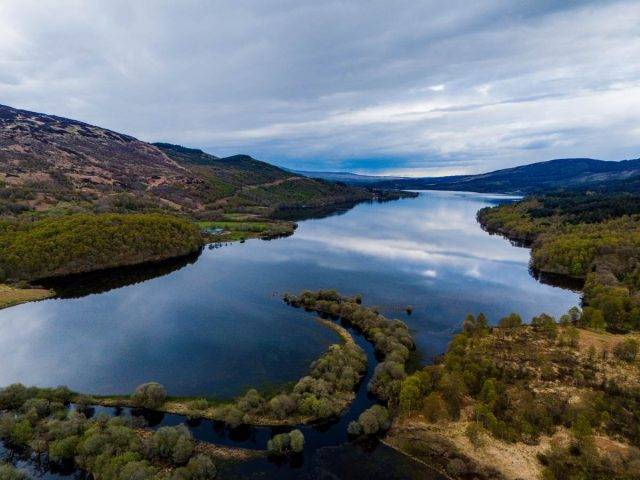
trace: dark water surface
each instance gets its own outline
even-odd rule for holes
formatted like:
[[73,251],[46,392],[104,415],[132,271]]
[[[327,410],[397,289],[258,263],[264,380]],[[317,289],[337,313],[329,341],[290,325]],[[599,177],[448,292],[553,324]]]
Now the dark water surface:
[[[6,360],[0,370],[0,386],[19,381],[28,385],[51,386],[64,384],[77,391],[100,394],[127,393],[142,382],[153,380],[163,383],[171,395],[236,395],[248,387],[279,384],[297,379],[305,373],[309,363],[337,339],[335,333],[314,322],[310,316],[281,302],[282,292],[298,292],[304,289],[335,288],[346,294],[362,293],[366,304],[378,304],[385,314],[404,319],[414,331],[419,349],[425,361],[442,351],[467,312],[483,312],[493,321],[515,310],[527,318],[544,311],[557,316],[580,301],[577,293],[537,282],[528,271],[529,251],[483,231],[474,219],[478,208],[506,200],[502,196],[426,191],[417,198],[378,204],[361,204],[341,215],[301,222],[294,236],[271,241],[252,240],[214,249],[205,249],[200,256],[155,266],[91,275],[67,281],[61,297],[0,310],[0,348]],[[403,310],[408,304],[415,309],[410,317]]]

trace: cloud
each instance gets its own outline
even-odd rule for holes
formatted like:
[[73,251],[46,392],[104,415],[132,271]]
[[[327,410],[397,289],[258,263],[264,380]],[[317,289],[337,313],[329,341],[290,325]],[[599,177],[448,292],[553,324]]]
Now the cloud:
[[563,156],[586,156],[615,159],[639,156],[640,59],[640,3],[633,1],[603,2],[448,2],[446,7],[435,1],[310,2],[289,0],[265,2],[219,0],[214,2],[25,0],[0,3],[0,103],[72,117],[138,136],[146,140],[162,140],[197,146],[218,154],[247,152],[269,161],[295,168],[420,173],[475,172]]
[[432,269],[428,269],[421,272],[422,275],[428,278],[436,278],[437,276],[437,271]]

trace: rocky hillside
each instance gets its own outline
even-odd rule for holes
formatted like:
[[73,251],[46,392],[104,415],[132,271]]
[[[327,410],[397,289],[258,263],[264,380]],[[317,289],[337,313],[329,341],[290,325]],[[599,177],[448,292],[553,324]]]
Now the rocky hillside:
[[156,204],[160,207],[199,209],[208,189],[206,183],[166,155],[158,148],[129,136],[68,119],[0,106],[0,180],[3,184],[2,197],[2,213],[16,213],[26,210],[46,210],[74,203],[80,208],[89,204],[100,210],[111,210],[123,199],[116,194],[125,192],[131,195],[129,202]]
[[575,327],[581,323],[581,311],[575,307],[560,318],[560,325],[550,316],[543,314],[533,318],[530,325],[522,325],[519,315],[513,314],[500,320],[497,327],[489,327],[484,316],[468,316],[463,325],[463,332],[454,338],[441,362],[414,373],[404,380],[400,392],[400,415],[395,419],[385,442],[415,458],[440,467],[453,479],[509,480],[620,479],[640,479],[640,436],[637,429],[640,404],[637,392],[640,387],[637,334],[618,335]]
[[349,200],[362,200],[374,196],[369,191],[306,178],[243,155],[221,159],[198,150],[167,144],[150,144],[126,135],[77,121],[46,114],[36,113],[0,105],[0,215],[14,215],[29,211],[95,212],[126,211],[164,211],[185,213],[193,216],[206,217],[213,214],[257,207],[263,215],[278,208],[337,203]]

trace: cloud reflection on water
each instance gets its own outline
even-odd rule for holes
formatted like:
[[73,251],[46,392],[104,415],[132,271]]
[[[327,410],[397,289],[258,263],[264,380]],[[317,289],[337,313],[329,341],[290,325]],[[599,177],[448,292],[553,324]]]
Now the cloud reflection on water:
[[[580,300],[573,292],[538,283],[528,272],[529,251],[482,231],[475,220],[476,210],[497,200],[483,195],[430,192],[417,198],[382,204],[362,204],[342,215],[302,222],[294,236],[269,242],[254,240],[204,252],[195,262],[171,273],[127,286],[79,298],[45,300],[0,311],[0,348],[7,360],[0,371],[0,385],[17,381],[41,385],[68,384],[71,388],[98,393],[129,392],[135,385],[152,379],[166,384],[172,395],[237,394],[248,386],[293,380],[305,373],[309,362],[320,354],[337,337],[313,322],[302,312],[286,306],[280,299],[282,292],[333,287],[347,294],[362,293],[369,304],[379,305],[386,314],[407,320],[425,358],[441,352],[467,312],[484,312],[493,321],[515,310],[527,318],[544,311],[558,315]],[[403,310],[409,304],[414,308],[410,318]]]

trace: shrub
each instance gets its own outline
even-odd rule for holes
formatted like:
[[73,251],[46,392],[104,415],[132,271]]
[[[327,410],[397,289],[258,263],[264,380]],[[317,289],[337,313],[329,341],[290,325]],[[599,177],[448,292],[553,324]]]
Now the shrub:
[[557,333],[557,325],[554,318],[547,314],[543,313],[539,315],[532,318],[531,324],[536,330],[541,331],[549,338],[552,339],[556,337]]
[[18,383],[10,385],[0,390],[0,409],[4,409],[11,410],[20,408],[25,401],[33,395],[24,385]]
[[477,422],[470,422],[467,426],[465,430],[465,436],[467,437],[474,447],[479,447],[484,444],[482,436],[483,430],[481,424]]
[[79,437],[75,436],[75,435],[51,442],[49,446],[49,455],[52,460],[57,461],[70,460],[74,458],[76,454],[79,441]]
[[287,433],[280,433],[282,434],[277,434],[268,441],[267,445],[267,449],[270,454],[281,455],[285,453],[289,449],[290,443],[290,435]]
[[519,315],[515,313],[511,313],[511,314],[507,316],[500,319],[499,324],[498,324],[500,328],[514,329],[522,325],[522,320]]
[[488,323],[486,318],[484,314],[480,313],[476,318],[472,314],[468,314],[463,322],[462,326],[463,332],[473,335],[482,335],[488,331]]
[[176,427],[161,427],[151,436],[151,450],[155,456],[166,459],[170,459],[177,464],[183,464],[189,459],[193,452],[194,446],[190,431],[184,425],[180,425]]
[[559,345],[564,346],[577,347],[579,342],[579,330],[572,325],[567,326],[563,335],[559,339]]
[[388,410],[384,407],[380,405],[374,405],[360,414],[358,420],[358,424],[360,425],[362,433],[366,435],[373,435],[388,429],[390,425],[390,419]]
[[455,419],[459,417],[464,397],[466,393],[466,386],[463,378],[459,372],[447,372],[441,377],[439,388],[442,393],[442,397],[446,403],[448,412],[451,417]]
[[189,405],[191,409],[200,411],[204,410],[208,408],[208,402],[206,399],[200,398],[202,399],[196,399],[190,402]]
[[25,473],[10,465],[6,464],[0,464],[0,480],[28,480],[29,477]]
[[33,435],[33,428],[28,420],[21,420],[14,424],[11,430],[10,437],[11,441],[19,445],[26,445],[31,439]]
[[145,460],[141,460],[139,461],[131,461],[123,465],[118,476],[118,480],[122,480],[126,479],[131,480],[154,480],[156,478],[157,469],[153,467]]
[[11,435],[11,432],[16,422],[14,414],[9,412],[5,412],[0,414],[0,439],[9,439]]
[[304,448],[304,436],[301,431],[296,429],[290,432],[290,442],[291,450],[296,453],[302,452]]
[[404,380],[401,385],[399,398],[400,408],[402,411],[407,412],[417,410],[421,407],[423,398],[421,389],[420,380],[417,376],[412,375]]
[[459,478],[463,476],[467,471],[467,465],[462,459],[458,458],[454,458],[449,460],[446,466],[446,470],[449,474],[455,478]]
[[41,398],[31,398],[24,402],[20,409],[24,413],[28,413],[33,412],[37,417],[42,418],[47,417],[50,413],[50,403],[48,400]]
[[446,402],[444,400],[441,393],[437,392],[432,392],[424,399],[422,411],[427,420],[431,422],[436,422],[448,418],[448,414]]
[[605,330],[606,324],[603,313],[601,310],[588,306],[583,309],[582,315],[580,319],[580,324],[583,326],[588,327],[599,330]]
[[367,410],[360,414],[358,421],[362,428],[363,434],[367,435],[371,435],[376,434],[379,430],[379,426],[378,421],[375,415],[371,412]]
[[632,338],[628,338],[620,342],[615,345],[613,351],[615,356],[621,360],[628,362],[633,362],[636,358],[638,353],[639,345],[638,341]]
[[52,402],[56,402],[64,404],[68,404],[71,400],[73,396],[73,392],[69,388],[65,386],[59,386],[54,388],[48,389],[49,388],[42,389],[38,389],[38,395]]
[[94,401],[90,396],[84,395],[80,395],[75,398],[76,409],[81,413],[86,414],[89,410]]
[[283,419],[296,410],[297,406],[297,402],[291,395],[281,394],[274,397],[270,400],[268,405],[270,409],[277,418]]
[[265,404],[265,400],[261,396],[258,391],[254,389],[251,389],[246,392],[247,393],[236,402],[236,406],[242,411],[246,413],[249,412],[258,412],[264,408]]
[[179,465],[187,463],[193,454],[194,450],[194,443],[190,437],[186,435],[181,435],[176,442],[174,446],[173,451],[171,458],[175,464]]
[[215,478],[217,474],[217,470],[214,463],[207,455],[200,454],[191,458],[186,466],[176,470],[171,480],[210,480]]
[[362,435],[363,431],[361,424],[357,421],[351,421],[348,425],[348,426],[347,430],[349,435],[355,436],[359,436]]
[[165,389],[161,384],[154,382],[148,382],[137,387],[132,397],[132,400],[135,406],[151,409],[156,409],[163,405],[166,400],[167,394]]

